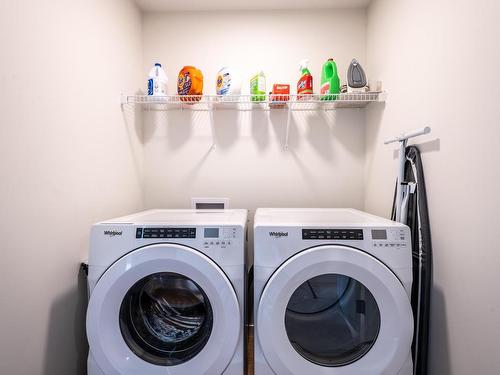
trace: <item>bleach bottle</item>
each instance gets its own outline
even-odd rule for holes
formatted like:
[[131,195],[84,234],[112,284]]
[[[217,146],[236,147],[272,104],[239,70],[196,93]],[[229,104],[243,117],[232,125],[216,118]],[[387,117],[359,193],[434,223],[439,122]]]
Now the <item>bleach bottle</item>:
[[167,95],[167,86],[168,80],[167,76],[160,63],[155,63],[155,66],[150,70],[148,78],[148,95],[153,96],[163,96]]
[[340,94],[340,81],[337,70],[337,66],[334,60],[330,58],[323,66],[321,82],[321,88],[320,92],[321,96],[321,100],[335,100],[338,95],[326,95],[329,94]]

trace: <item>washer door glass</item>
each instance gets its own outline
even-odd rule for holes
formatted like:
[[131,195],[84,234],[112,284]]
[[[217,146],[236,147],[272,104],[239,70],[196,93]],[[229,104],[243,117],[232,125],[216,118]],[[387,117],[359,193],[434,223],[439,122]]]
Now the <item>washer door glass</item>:
[[379,333],[381,320],[378,306],[373,296],[365,286],[353,278],[338,274],[322,274],[306,281],[295,290],[288,303],[285,316],[285,326],[288,338],[296,351],[307,360],[318,365],[331,367],[347,365],[356,361],[361,358],[368,352],[375,342]]
[[194,357],[203,349],[209,338],[212,330],[213,318],[212,307],[204,291],[192,280],[179,274],[168,272],[151,274],[140,280],[131,287],[124,297],[120,310],[120,327],[122,335],[130,349],[138,356],[149,363],[162,366],[172,366],[181,364],[188,361]]

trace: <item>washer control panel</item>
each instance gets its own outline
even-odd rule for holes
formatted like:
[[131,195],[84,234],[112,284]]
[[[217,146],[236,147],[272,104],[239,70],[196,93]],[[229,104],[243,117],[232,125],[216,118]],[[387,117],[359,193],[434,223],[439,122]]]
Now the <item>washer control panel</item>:
[[214,248],[219,248],[224,249],[232,245],[237,234],[237,227],[204,227],[203,230],[203,246],[205,249]]
[[408,247],[408,243],[409,239],[405,230],[403,229],[371,229],[371,236],[374,248],[401,248],[405,249]]

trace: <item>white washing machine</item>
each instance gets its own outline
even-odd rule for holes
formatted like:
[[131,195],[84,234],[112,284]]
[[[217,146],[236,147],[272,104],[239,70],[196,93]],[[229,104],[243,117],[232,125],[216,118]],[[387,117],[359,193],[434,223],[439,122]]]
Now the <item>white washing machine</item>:
[[355,210],[345,209],[257,209],[254,226],[255,375],[412,375],[411,347],[413,332],[413,318],[410,300],[412,280],[412,266],[410,232],[407,226]]
[[243,210],[200,211],[190,210],[152,210],[96,224],[92,228],[89,261],[89,284],[90,296],[87,315],[87,334],[90,348],[88,366],[88,375],[222,375],[244,375],[245,263],[245,244],[247,212]]

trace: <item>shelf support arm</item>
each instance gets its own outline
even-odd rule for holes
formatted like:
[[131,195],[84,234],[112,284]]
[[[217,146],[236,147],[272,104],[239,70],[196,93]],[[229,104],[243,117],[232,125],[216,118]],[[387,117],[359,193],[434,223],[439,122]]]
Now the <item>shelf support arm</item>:
[[215,108],[213,104],[211,102],[208,106],[210,121],[210,125],[212,138],[212,142],[211,149],[215,149],[216,147],[215,127],[214,114]]
[[289,134],[292,112],[290,103],[288,103],[287,108],[287,120],[286,124],[285,143],[285,150],[288,150],[289,148]]

